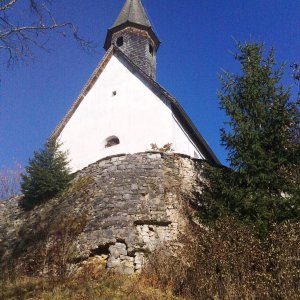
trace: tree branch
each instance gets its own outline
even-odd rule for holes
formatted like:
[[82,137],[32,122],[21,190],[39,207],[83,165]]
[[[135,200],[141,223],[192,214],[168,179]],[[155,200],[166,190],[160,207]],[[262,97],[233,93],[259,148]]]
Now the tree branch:
[[43,25],[43,24],[39,26],[29,26],[17,27],[7,31],[1,34],[0,32],[0,39],[6,38],[7,37],[18,32],[27,31],[32,31],[37,30],[42,31],[54,29],[69,26],[73,27],[73,24],[68,22],[67,23],[50,25],[50,26]]
[[10,2],[5,5],[1,6],[0,7],[0,11],[2,11],[6,10],[12,6],[18,1],[16,0],[11,0]]
[[[0,0],[0,59],[6,61],[8,66],[20,61],[25,61],[34,57],[33,49],[36,48],[47,50],[45,45],[49,40],[42,37],[42,33],[54,33],[64,37],[68,34],[61,29],[68,27],[68,31],[84,50],[88,52],[93,52],[96,47],[94,44],[87,40],[79,36],[77,27],[71,22],[66,21],[62,22],[58,22],[50,10],[45,3],[45,0],[27,0],[29,7],[28,14],[31,19],[29,22],[25,14],[24,6],[25,1],[11,0]],[[8,8],[12,7],[15,3],[18,9],[10,10]]]

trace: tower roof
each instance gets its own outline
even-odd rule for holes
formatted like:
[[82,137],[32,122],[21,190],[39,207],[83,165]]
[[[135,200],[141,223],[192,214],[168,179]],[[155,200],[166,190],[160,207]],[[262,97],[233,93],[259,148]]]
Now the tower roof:
[[119,15],[112,27],[113,28],[118,26],[124,23],[129,22],[141,25],[147,27],[151,27],[151,24],[143,6],[140,0],[126,0],[126,2]]
[[160,44],[159,40],[153,29],[146,12],[140,0],[126,0],[126,1],[119,15],[113,25],[108,31],[104,47],[107,51],[110,46],[112,35],[116,32],[121,30],[129,26],[138,28],[147,31],[156,44],[158,49]]

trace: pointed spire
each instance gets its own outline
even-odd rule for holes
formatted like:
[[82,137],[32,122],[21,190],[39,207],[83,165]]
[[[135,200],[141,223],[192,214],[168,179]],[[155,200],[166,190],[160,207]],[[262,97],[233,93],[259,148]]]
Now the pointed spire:
[[113,28],[118,26],[124,23],[128,22],[141,25],[147,27],[151,27],[151,24],[143,6],[140,0],[126,0],[126,2],[117,19],[112,27]]
[[112,35],[117,32],[127,27],[133,27],[147,31],[155,43],[158,49],[160,42],[152,27],[146,12],[140,0],[126,0],[126,1],[118,17],[111,28],[108,31],[104,47],[107,51],[111,44]]

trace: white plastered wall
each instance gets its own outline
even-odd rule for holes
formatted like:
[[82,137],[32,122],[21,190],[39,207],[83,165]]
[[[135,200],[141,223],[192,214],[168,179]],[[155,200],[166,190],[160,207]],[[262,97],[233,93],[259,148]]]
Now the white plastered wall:
[[[115,56],[112,56],[102,73],[94,85],[85,97],[59,136],[63,149],[69,152],[70,165],[73,171],[77,171],[94,162],[104,157],[116,154],[141,152],[151,150],[150,143],[156,143],[159,147],[171,142],[175,152],[186,154],[194,156],[194,146],[176,122],[172,114],[170,106],[165,103],[157,96]],[[110,136],[115,136],[119,138],[120,144],[109,148],[105,148],[105,140]],[[112,95],[114,91],[117,95]]]
[[177,119],[172,113],[173,136],[173,147],[175,150],[175,152],[190,155],[191,157],[204,159],[204,157],[201,153],[197,148]]

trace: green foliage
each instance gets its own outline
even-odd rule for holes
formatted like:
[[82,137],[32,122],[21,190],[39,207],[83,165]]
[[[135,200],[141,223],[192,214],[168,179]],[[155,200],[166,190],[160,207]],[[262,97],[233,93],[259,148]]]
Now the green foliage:
[[44,148],[34,152],[33,158],[29,160],[29,165],[26,169],[26,175],[22,175],[21,189],[25,197],[23,202],[24,206],[29,208],[34,206],[55,196],[66,188],[72,178],[68,165],[67,154],[59,149],[61,144],[53,140],[49,140],[45,145]]
[[226,128],[221,129],[221,141],[228,151],[228,160],[232,169],[208,167],[210,181],[210,185],[205,192],[206,204],[201,214],[204,219],[212,220],[224,215],[230,214],[242,220],[255,222],[262,231],[266,230],[272,222],[281,222],[288,219],[299,220],[300,216],[300,198],[299,194],[300,178],[300,128],[299,101],[291,102],[291,90],[285,88],[281,83],[284,65],[276,67],[273,49],[265,56],[263,44],[253,43],[237,44],[238,53],[234,57],[241,67],[241,74],[232,74],[225,71],[220,77],[222,87],[218,94],[221,107],[229,118]]

